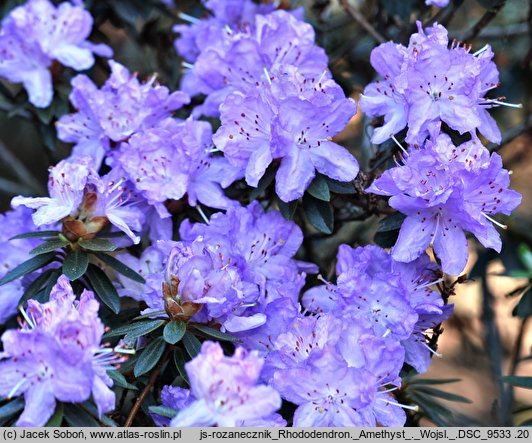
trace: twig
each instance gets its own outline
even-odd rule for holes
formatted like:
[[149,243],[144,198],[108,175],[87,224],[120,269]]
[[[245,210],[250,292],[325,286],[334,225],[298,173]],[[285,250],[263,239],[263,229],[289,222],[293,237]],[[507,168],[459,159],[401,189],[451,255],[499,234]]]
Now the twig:
[[31,173],[26,167],[7,147],[0,139],[0,158],[4,163],[8,164],[13,172],[24,184],[33,189],[35,193],[40,193],[44,192],[42,185],[33,177]]
[[532,128],[532,116],[529,116],[526,121],[518,125],[513,127],[505,132],[502,137],[501,143],[498,145],[494,143],[487,144],[487,147],[490,152],[497,152],[505,146],[521,135],[531,130]]
[[168,356],[172,349],[171,347],[167,347],[163,356],[158,364],[151,374],[147,383],[144,389],[137,399],[123,427],[131,427],[134,420],[143,402],[156,381],[158,376],[161,371],[163,366],[168,358]]
[[496,6],[489,10],[485,12],[483,16],[479,20],[473,27],[471,30],[462,35],[460,41],[469,41],[473,39],[478,36],[483,29],[494,19],[497,14],[502,8],[504,6],[504,2],[503,4]]
[[478,37],[485,39],[489,39],[508,38],[523,35],[528,33],[528,27],[527,23],[519,23],[506,26],[495,26],[483,29],[480,33]]
[[346,12],[358,23],[373,37],[380,43],[384,43],[386,40],[366,19],[364,16],[349,3],[349,0],[340,0],[340,3]]
[[514,347],[511,361],[511,365],[509,371],[509,375],[515,375],[519,361],[521,350],[523,343],[523,338],[524,338],[527,326],[527,323],[530,317],[522,319],[519,330],[518,335]]

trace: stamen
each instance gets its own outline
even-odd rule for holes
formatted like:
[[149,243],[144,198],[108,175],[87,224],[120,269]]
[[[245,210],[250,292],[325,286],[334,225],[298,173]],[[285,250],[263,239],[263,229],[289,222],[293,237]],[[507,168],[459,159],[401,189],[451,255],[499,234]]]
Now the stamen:
[[318,274],[317,279],[322,282],[328,285],[329,285],[332,283],[328,281],[320,274]]
[[264,72],[268,82],[271,85],[272,84],[270,76],[268,71],[266,67],[264,65],[263,70]]
[[434,281],[428,282],[419,286],[418,286],[414,289],[423,289],[430,286],[435,285],[439,283],[444,281],[444,278],[440,278],[440,279]]
[[431,348],[426,342],[422,342],[422,345],[428,350],[435,356],[439,358],[443,358],[443,354],[440,353]]
[[22,306],[19,306],[19,310],[29,326],[33,329],[34,327],[35,329],[35,325],[25,311]]
[[487,219],[496,225],[500,227],[505,230],[508,229],[508,226],[501,223],[492,218],[488,215],[482,212],[480,213]]
[[[516,104],[505,102],[495,99],[487,99],[485,103],[481,103],[481,105],[486,105],[493,104],[502,106],[506,106],[508,107],[521,109],[524,106],[521,104]],[[486,106],[490,108],[495,106]]]
[[410,405],[405,405],[397,402],[391,401],[387,399],[380,398],[377,400],[383,401],[388,404],[395,406],[401,407],[401,408],[415,411],[419,411],[419,406],[417,405],[414,406]]
[[182,12],[179,12],[178,15],[179,18],[183,20],[193,24],[197,24],[201,22],[201,20],[197,18]]
[[206,224],[208,224],[210,223],[209,220],[199,205],[195,207],[198,211],[198,212]]
[[396,144],[403,152],[406,156],[408,156],[408,152],[406,150],[400,143],[393,134],[392,136],[391,134],[391,138]]
[[382,338],[385,338],[386,337],[392,332],[390,328],[388,328],[383,335]]
[[436,236],[438,232],[440,219],[440,215],[438,213],[436,225],[433,235],[432,233],[432,238],[430,243],[431,247],[434,243]]
[[487,50],[490,47],[487,43],[486,45],[471,55],[476,56],[477,56],[481,54]]
[[190,63],[182,61],[184,62],[181,63],[184,68],[189,69],[193,69],[194,67],[194,65]]
[[27,378],[22,378],[11,390],[8,394],[6,399],[10,399],[14,396],[18,389],[22,387],[28,380]]

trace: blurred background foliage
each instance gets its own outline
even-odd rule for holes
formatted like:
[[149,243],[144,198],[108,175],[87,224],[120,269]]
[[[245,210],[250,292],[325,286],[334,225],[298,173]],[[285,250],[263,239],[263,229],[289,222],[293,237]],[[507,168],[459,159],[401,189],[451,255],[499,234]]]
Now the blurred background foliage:
[[[523,194],[523,204],[506,222],[509,226],[503,237],[503,250],[500,256],[481,248],[474,240],[470,241],[471,257],[468,265],[469,281],[456,286],[450,301],[456,304],[456,314],[445,326],[438,345],[444,359],[435,359],[425,381],[407,379],[406,400],[418,403],[422,411],[413,418],[422,424],[455,425],[480,424],[503,425],[532,424],[532,371],[532,330],[529,319],[532,314],[532,194],[530,183],[532,173],[531,126],[532,87],[530,66],[532,59],[532,0],[451,0],[448,7],[440,10],[425,5],[423,0],[283,0],[280,5],[285,8],[304,6],[307,20],[315,26],[318,42],[328,53],[332,73],[348,94],[356,99],[376,75],[369,62],[370,51],[380,42],[390,40],[406,43],[418,19],[426,26],[438,21],[448,27],[451,37],[472,44],[475,51],[487,43],[493,46],[502,84],[496,91],[510,103],[523,103],[523,109],[495,108],[492,113],[503,131],[503,144],[489,147],[500,152],[507,168],[513,171],[512,187]],[[6,210],[13,195],[42,195],[46,193],[47,168],[68,155],[70,147],[56,139],[54,121],[71,110],[68,98],[73,71],[65,68],[54,74],[56,94],[52,106],[39,111],[29,105],[22,87],[0,81],[0,210]],[[198,18],[205,14],[200,1],[176,0],[172,9],[157,0],[85,0],[85,4],[95,18],[92,42],[104,41],[113,47],[116,60],[146,79],[156,73],[160,82],[176,90],[183,67],[173,48],[172,26],[182,21],[177,17],[180,10]],[[375,240],[382,245],[392,244],[397,231],[397,215],[382,221],[387,211],[362,195],[350,198],[339,191],[319,213],[333,235],[327,235],[306,224],[305,257],[319,264],[326,275],[334,272],[334,260],[338,244],[365,245]],[[372,122],[359,112],[337,140],[350,148],[361,164],[363,173],[352,186],[361,190],[382,170],[391,166],[393,148],[387,144],[373,146],[366,132]],[[108,75],[107,63],[101,59],[88,73],[98,83],[103,83]],[[0,19],[24,0],[0,0]],[[448,379],[435,388],[432,379]],[[456,391],[472,401],[456,396]],[[295,208],[279,208],[289,212]]]

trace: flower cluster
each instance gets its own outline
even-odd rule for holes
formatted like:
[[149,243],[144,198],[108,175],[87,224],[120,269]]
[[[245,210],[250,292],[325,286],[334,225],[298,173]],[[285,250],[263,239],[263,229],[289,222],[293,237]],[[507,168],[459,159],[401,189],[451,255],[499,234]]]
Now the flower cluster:
[[86,40],[92,31],[93,17],[85,10],[80,2],[63,2],[57,7],[48,0],[30,0],[25,4],[12,10],[1,23],[0,32],[0,76],[12,82],[23,84],[28,93],[30,102],[37,107],[43,108],[49,106],[53,98],[52,73],[53,63],[57,62],[77,70],[86,70],[94,64],[94,54],[106,57],[113,55],[111,49],[103,44],[94,44]]
[[492,142],[500,143],[501,135],[494,120],[489,114],[487,109],[506,104],[499,100],[487,98],[486,94],[499,85],[499,77],[497,69],[492,60],[494,54],[488,44],[476,53],[470,53],[471,46],[453,44],[449,47],[447,30],[443,26],[436,24],[424,31],[418,21],[418,32],[411,36],[408,47],[391,42],[385,43],[374,49],[371,55],[371,64],[383,78],[366,87],[360,101],[360,106],[364,112],[373,117],[384,116],[384,125],[374,130],[372,138],[373,143],[382,143],[408,126],[406,141],[411,144],[422,145],[426,137],[442,122],[461,134],[470,133],[474,139],[478,131]]
[[[313,28],[286,11],[273,11],[266,15],[258,14],[254,5],[248,14],[236,17],[228,13],[225,20],[215,17],[188,28],[181,25],[177,30],[183,34],[177,42],[178,49],[183,56],[194,62],[182,86],[192,95],[202,93],[208,96],[200,111],[207,115],[220,115],[222,125],[212,140],[229,162],[244,171],[246,183],[255,188],[273,161],[280,164],[276,176],[276,192],[283,201],[288,202],[301,197],[315,176],[317,171],[338,181],[352,181],[358,173],[358,164],[348,151],[331,140],[341,131],[356,112],[356,103],[347,97],[327,72],[327,58],[323,50],[315,45]],[[194,44],[187,37],[197,26],[210,31],[211,26],[215,27],[220,35],[218,39],[203,39],[211,43],[206,45]]]
[[200,354],[185,366],[190,379],[190,391],[178,388],[166,387],[164,395],[166,406],[172,406],[180,410],[176,417],[170,422],[171,426],[183,427],[198,426],[283,426],[287,423],[276,412],[281,406],[281,396],[270,386],[258,384],[263,361],[254,350],[249,352],[243,348],[237,348],[232,357],[225,357],[220,344],[206,341],[202,346]]
[[508,215],[521,203],[521,194],[508,189],[510,183],[508,171],[503,168],[501,157],[496,153],[490,154],[477,138],[456,147],[447,135],[439,134],[427,141],[422,149],[410,149],[404,158],[404,164],[388,170],[369,187],[367,191],[381,195],[390,196],[389,205],[406,215],[397,242],[392,251],[393,256],[397,261],[410,262],[416,259],[431,245],[437,257],[441,260],[442,270],[452,275],[459,275],[465,268],[468,256],[468,247],[464,231],[470,232],[485,246],[501,252],[501,239],[493,224],[504,227],[491,216],[500,213]]
[[25,321],[19,330],[8,330],[2,335],[3,351],[0,355],[0,395],[9,398],[24,395],[25,401],[25,408],[16,425],[36,427],[43,426],[54,413],[56,399],[65,402],[83,402],[92,396],[97,405],[99,414],[113,410],[115,406],[115,394],[110,388],[112,381],[106,372],[122,360],[114,354],[112,349],[101,348],[100,343],[105,328],[98,316],[99,305],[92,292],[85,290],[77,301],[67,277],[61,276],[52,290],[49,302],[43,304],[30,299],[26,311],[22,311]]
[[[279,299],[289,306],[297,305],[297,296],[304,284],[306,272],[316,272],[316,266],[292,259],[302,242],[302,232],[296,224],[286,220],[276,211],[265,212],[259,203],[253,203],[246,208],[238,207],[229,209],[226,214],[220,213],[213,215],[208,225],[183,222],[180,231],[182,241],[175,244],[167,259],[162,259],[159,263],[166,263],[163,296],[156,292],[139,287],[133,297],[144,299],[152,310],[160,310],[165,308],[177,317],[190,318],[194,322],[206,323],[213,321],[221,325],[223,331],[240,332],[256,328],[268,322],[269,305]],[[162,281],[160,267],[156,264],[146,283]],[[170,245],[164,242],[156,247],[160,250]]]
[[141,239],[132,231],[140,231],[144,217],[143,213],[138,206],[139,201],[127,181],[120,173],[119,169],[114,169],[102,178],[90,165],[91,159],[87,157],[78,158],[75,162],[71,159],[63,160],[50,170],[48,185],[50,197],[15,197],[12,201],[13,206],[25,206],[36,210],[33,216],[33,222],[38,226],[47,225],[62,221],[63,225],[63,232],[69,240],[75,241],[80,238],[90,239],[109,222],[129,236],[136,244]]

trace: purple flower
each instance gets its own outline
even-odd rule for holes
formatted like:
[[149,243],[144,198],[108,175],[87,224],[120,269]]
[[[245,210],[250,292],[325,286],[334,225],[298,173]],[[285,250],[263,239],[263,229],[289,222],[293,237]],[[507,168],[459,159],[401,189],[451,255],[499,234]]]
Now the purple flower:
[[[163,406],[171,408],[178,411],[189,406],[195,399],[190,395],[190,391],[186,389],[175,386],[166,385],[162,388],[160,397],[161,403]],[[157,414],[151,413],[152,418],[157,426],[169,426],[171,419]]]
[[[443,26],[436,24],[424,31],[418,21],[418,33],[412,34],[408,48],[388,41],[373,50],[371,58],[372,65],[383,78],[368,85],[360,101],[361,109],[371,117],[384,116],[384,125],[376,129],[372,137],[373,143],[382,143],[408,125],[407,143],[421,145],[434,128],[442,122],[462,134],[470,132],[475,139],[477,130],[492,141],[498,143],[501,135],[492,117],[488,114],[487,109],[504,104],[497,100],[486,98],[486,93],[498,86],[499,82],[497,69],[491,60],[494,54],[488,45],[474,53],[470,53],[470,48],[453,45],[449,48],[447,32]],[[433,2],[444,7],[444,2]]]
[[509,189],[509,174],[502,166],[500,155],[493,153],[487,162],[487,155],[478,155],[473,165],[470,157],[450,155],[451,160],[440,161],[437,143],[427,143],[424,149],[410,151],[403,166],[399,166],[387,171],[368,188],[368,192],[390,196],[389,204],[407,216],[401,227],[398,240],[392,251],[393,258],[398,261],[409,262],[417,258],[431,245],[442,264],[443,271],[452,275],[458,275],[463,271],[468,257],[467,242],[464,231],[470,231],[484,246],[500,251],[501,245],[500,237],[492,223],[499,224],[491,216],[498,213],[508,215],[520,204],[521,194]]
[[[9,240],[13,237],[19,234],[30,232],[34,232],[39,230],[34,224],[31,217],[32,210],[24,208],[17,208],[0,215],[0,225],[2,229],[0,233],[0,278],[4,277],[7,273],[23,262],[31,258],[29,251],[42,242],[38,239],[25,239]],[[34,272],[22,279],[15,280],[0,287],[0,323],[4,323],[9,318],[15,314],[20,300],[27,286],[38,276],[40,270]]]
[[176,417],[171,421],[171,426],[185,427],[198,426],[238,426],[242,421],[263,419],[274,413],[281,405],[281,399],[279,395],[272,387],[257,384],[263,363],[255,351],[250,352],[238,347],[232,357],[225,357],[220,344],[211,342],[204,342],[200,354],[185,365],[190,381],[191,387],[190,391],[195,400],[185,408],[180,410]]
[[[72,158],[62,161],[50,170],[48,185],[50,197],[40,197],[36,198],[17,196],[11,201],[14,208],[21,205],[37,210],[33,215],[33,221],[37,226],[48,225],[68,218],[70,222],[77,220],[84,225],[81,236],[94,234],[109,222],[124,232],[137,244],[141,239],[132,231],[140,231],[142,226],[143,212],[137,206],[139,202],[136,195],[132,194],[130,186],[120,170],[116,168],[103,177],[99,177],[97,173],[89,166],[91,158],[83,157],[74,162]],[[76,229],[76,235],[80,235],[80,231]]]
[[237,204],[224,195],[223,190],[241,176],[240,169],[229,164],[224,157],[212,155],[212,136],[211,125],[207,122],[190,119],[180,123],[168,118],[165,124],[133,135],[127,143],[123,143],[118,152],[113,155],[113,164],[122,167],[135,186],[140,195],[144,197],[150,205],[154,206],[161,217],[169,216],[164,204],[166,200],[179,200],[187,193],[190,206],[195,206],[200,202],[211,207],[226,209]]
[[20,330],[7,330],[2,337],[4,351],[1,356],[0,369],[2,376],[0,383],[0,395],[9,398],[24,395],[26,407],[17,422],[17,426],[43,426],[54,413],[56,399],[65,402],[82,402],[89,399],[91,395],[96,403],[100,414],[114,409],[115,395],[109,388],[113,383],[105,371],[113,368],[113,364],[123,361],[107,350],[100,348],[100,342],[105,329],[98,316],[99,305],[92,292],[85,290],[77,302],[67,278],[62,276],[52,290],[49,303],[41,304],[30,299],[27,310],[23,312],[26,322]]
[[431,6],[431,5],[436,6],[440,8],[443,8],[447,6],[449,2],[449,0],[425,0],[426,5]]
[[69,2],[65,2],[56,7],[49,0],[29,0],[26,4],[13,9],[2,22],[0,32],[0,76],[17,83],[22,82],[28,93],[30,102],[37,107],[47,107],[52,101],[53,92],[50,68],[55,60],[64,65],[80,71],[90,68],[94,63],[94,54],[110,58],[112,51],[107,45],[96,44],[86,41],[92,29],[93,21],[91,15],[78,4],[73,5]]
[[112,60],[108,62],[111,68],[111,76],[99,90],[87,76],[79,75],[72,80],[73,89],[69,99],[79,112],[63,116],[57,123],[58,136],[62,141],[75,143],[73,156],[93,156],[93,166],[98,169],[104,156],[109,151],[111,142],[119,143],[127,140],[134,134],[159,125],[177,109],[190,102],[188,95],[180,91],[170,93],[168,88],[155,83],[155,76],[143,84],[123,66]]

